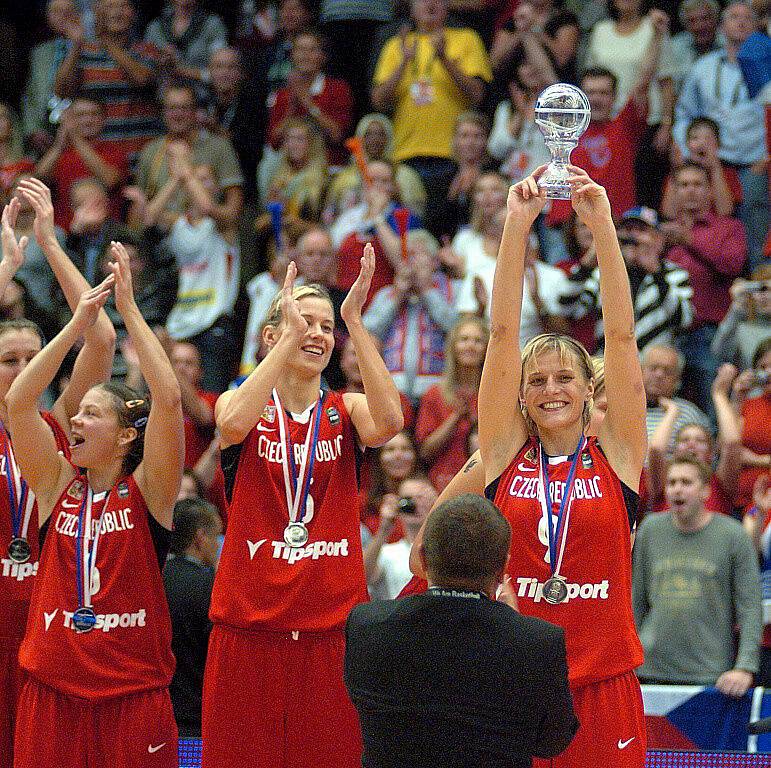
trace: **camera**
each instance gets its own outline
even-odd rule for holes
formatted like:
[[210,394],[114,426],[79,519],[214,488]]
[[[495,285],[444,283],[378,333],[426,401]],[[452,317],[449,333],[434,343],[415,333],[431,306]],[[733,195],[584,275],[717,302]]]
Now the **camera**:
[[415,515],[417,510],[415,502],[413,499],[406,497],[401,497],[397,503],[397,509],[400,514],[409,515]]
[[752,381],[752,385],[756,387],[766,387],[771,379],[771,375],[765,370],[761,369],[757,369],[753,371]]

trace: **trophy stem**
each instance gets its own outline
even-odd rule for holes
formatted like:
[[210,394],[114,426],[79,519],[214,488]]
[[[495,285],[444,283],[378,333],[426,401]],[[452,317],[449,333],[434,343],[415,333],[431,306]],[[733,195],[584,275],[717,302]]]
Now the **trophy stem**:
[[572,151],[577,143],[546,139],[546,144],[552,156],[552,160],[538,182],[538,186],[546,190],[548,199],[570,199],[571,188],[568,179],[570,175],[568,168]]

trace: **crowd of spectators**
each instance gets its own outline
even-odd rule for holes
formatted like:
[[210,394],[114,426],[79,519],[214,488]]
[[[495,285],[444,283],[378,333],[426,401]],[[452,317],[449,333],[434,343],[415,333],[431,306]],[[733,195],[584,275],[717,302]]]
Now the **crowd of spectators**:
[[[110,241],[121,240],[129,252],[138,304],[165,344],[182,387],[186,426],[186,473],[172,569],[166,571],[181,678],[173,686],[185,732],[196,732],[196,688],[205,650],[207,598],[225,506],[213,412],[216,396],[260,363],[262,322],[292,258],[302,281],[325,284],[337,309],[337,347],[325,379],[334,390],[361,391],[361,375],[338,312],[367,241],[375,247],[377,266],[364,318],[402,395],[406,430],[363,460],[360,497],[366,568],[373,596],[394,597],[409,580],[409,546],[437,495],[476,449],[477,393],[487,339],[492,281],[505,216],[507,188],[550,159],[535,121],[534,103],[541,89],[559,80],[581,86],[592,105],[591,123],[571,157],[607,189],[630,279],[648,403],[649,459],[641,488],[640,545],[635,557],[635,611],[649,657],[642,675],[658,682],[716,683],[726,672],[722,690],[737,695],[754,679],[771,686],[771,609],[761,617],[757,561],[764,567],[764,605],[771,606],[771,276],[768,214],[769,7],[767,3],[662,0],[654,9],[647,0],[247,0],[222,4],[184,0],[42,0],[1,11],[0,204],[20,195],[16,232],[29,238],[25,261],[0,303],[1,318],[30,317],[52,334],[66,321],[68,309],[38,243],[34,212],[18,186],[51,187],[57,238],[90,283],[103,278]],[[565,202],[554,201],[537,220],[528,247],[521,343],[545,331],[570,333],[601,357],[601,297],[593,239]],[[120,341],[113,374],[142,387],[136,356],[108,302]],[[710,665],[687,661],[700,645],[709,650]],[[734,620],[739,623],[739,656],[734,653]]]

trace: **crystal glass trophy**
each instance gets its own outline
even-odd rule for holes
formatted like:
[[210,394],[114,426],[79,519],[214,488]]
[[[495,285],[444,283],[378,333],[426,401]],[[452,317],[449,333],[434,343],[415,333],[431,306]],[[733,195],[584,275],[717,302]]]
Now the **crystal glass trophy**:
[[538,97],[535,104],[535,121],[544,137],[545,143],[553,158],[538,181],[538,186],[545,189],[548,199],[569,199],[571,190],[567,180],[570,174],[567,167],[572,150],[576,147],[579,139],[589,125],[591,111],[587,96],[577,87],[564,83],[557,83],[546,88]]

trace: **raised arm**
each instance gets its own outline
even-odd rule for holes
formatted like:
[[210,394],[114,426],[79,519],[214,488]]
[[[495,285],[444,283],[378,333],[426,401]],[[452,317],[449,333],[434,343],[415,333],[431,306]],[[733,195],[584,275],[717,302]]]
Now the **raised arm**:
[[117,310],[121,314],[139,360],[140,369],[150,392],[151,407],[145,430],[143,458],[133,475],[152,515],[164,527],[171,529],[173,509],[179,490],[184,462],[184,433],[180,390],[174,371],[159,340],[143,318],[134,299],[128,253],[120,243],[113,243],[111,247],[112,261],[110,265],[115,280],[115,301]]
[[651,435],[648,448],[648,475],[647,479],[649,495],[654,506],[664,498],[666,475],[666,465],[675,423],[680,413],[680,409],[676,402],[668,398],[661,397],[658,404],[665,409],[663,417]]
[[53,504],[71,475],[65,475],[71,467],[67,460],[59,454],[52,431],[38,411],[40,397],[53,380],[68,352],[86,330],[94,323],[109,294],[113,276],[109,276],[104,282],[83,294],[72,318],[58,335],[35,356],[16,378],[6,396],[6,402],[11,431],[14,437],[14,451],[23,475],[38,498],[40,523],[44,522],[50,514]]
[[539,166],[534,173],[510,188],[507,204],[507,215],[496,265],[492,294],[490,337],[481,378],[478,403],[480,451],[486,472],[486,484],[499,477],[528,436],[527,426],[518,404],[521,379],[520,331],[526,248],[531,226],[546,203],[546,192],[538,188],[537,181],[547,166]]
[[[98,314],[96,322],[85,331],[84,345],[77,357],[69,383],[54,405],[52,412],[61,426],[69,435],[69,420],[77,411],[83,396],[91,387],[110,378],[116,339],[115,331],[106,313],[102,310]],[[72,311],[76,309],[81,295],[91,287],[60,246],[54,229],[54,214],[50,191],[42,181],[34,178],[26,178],[19,183],[19,190],[35,211],[34,231],[38,243],[42,249]]]
[[608,405],[607,414],[600,430],[600,441],[613,469],[628,487],[638,491],[641,471],[645,460],[647,443],[646,428],[646,400],[635,334],[635,320],[630,287],[626,268],[617,238],[610,207],[605,189],[590,179],[586,172],[575,166],[570,166],[573,208],[592,233],[597,254],[600,279],[600,293],[604,328],[606,385]]
[[375,253],[371,243],[366,243],[361,261],[360,272],[341,306],[341,317],[346,325],[355,350],[364,388],[364,393],[346,393],[342,396],[362,445],[372,447],[382,445],[401,430],[404,422],[399,393],[372,338],[362,322],[361,311],[369,290],[375,266]]
[[738,492],[739,477],[742,467],[742,455],[741,434],[739,428],[739,416],[730,401],[730,394],[731,386],[738,373],[737,369],[731,364],[725,364],[720,366],[718,373],[712,386],[712,397],[718,424],[718,440],[720,447],[720,454],[715,473],[722,488],[729,498],[735,498]]
[[308,323],[302,316],[298,305],[291,292],[298,273],[293,260],[288,266],[282,290],[281,315],[285,327],[270,351],[244,382],[235,390],[223,393],[217,401],[215,408],[216,424],[221,436],[221,449],[241,443],[258,422],[260,416],[284,370],[288,361],[295,352],[308,328]]

